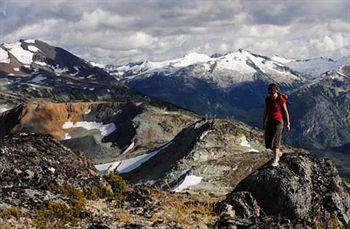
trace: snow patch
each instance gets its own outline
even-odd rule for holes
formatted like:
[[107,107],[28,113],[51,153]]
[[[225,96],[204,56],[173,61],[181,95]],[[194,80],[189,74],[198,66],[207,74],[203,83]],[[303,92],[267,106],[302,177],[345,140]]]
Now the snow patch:
[[270,58],[273,60],[280,63],[285,64],[290,62],[294,60],[283,58],[285,57],[281,57],[277,55],[274,55]]
[[67,140],[73,138],[68,134],[70,133],[65,133],[64,140]]
[[141,155],[133,158],[128,159],[121,161],[112,162],[104,164],[101,164],[95,165],[95,168],[101,172],[108,171],[116,171],[121,174],[123,173],[127,173],[135,169],[145,162],[147,161],[158,153],[158,151],[155,151],[150,153]]
[[39,61],[35,61],[34,63],[41,66],[46,66],[48,65],[44,62]]
[[37,47],[30,45],[29,44],[28,49],[29,51],[34,52],[34,53],[39,51],[39,49]]
[[90,61],[89,63],[94,67],[97,67],[102,68],[102,69],[106,67],[106,65],[94,62]]
[[58,76],[64,73],[70,71],[66,68],[60,68],[60,66],[58,65],[54,66],[53,68],[55,72],[57,76],[58,74]]
[[127,150],[126,148],[122,154],[126,154],[127,153],[131,150],[132,150],[135,145],[134,140],[127,148]]
[[35,40],[33,39],[28,39],[23,42],[27,43],[35,43]]
[[5,42],[4,47],[8,49],[11,54],[21,63],[30,65],[32,63],[33,57],[34,54],[31,52],[23,49],[20,42],[17,42],[15,43],[10,44],[6,43]]
[[83,121],[79,121],[74,124],[70,121],[66,122],[65,122],[62,127],[63,129],[78,128],[83,128],[89,130],[93,130],[95,129],[100,131],[102,136],[107,136],[116,130],[116,127],[114,123],[105,124],[97,122],[91,122]]
[[101,172],[109,171],[113,172],[116,171],[121,174],[123,173],[127,173],[135,169],[153,157],[160,151],[164,149],[169,146],[172,142],[170,142],[155,150],[149,153],[145,154],[132,158],[120,161],[118,161],[102,164],[95,165],[95,168]]
[[125,160],[120,163],[117,168],[117,172],[121,174],[123,173],[127,173],[135,169],[145,162],[147,161],[158,153],[158,151],[155,151],[150,153],[138,156],[137,157]]
[[73,122],[69,121],[67,122],[65,122],[62,127],[64,129],[69,129],[73,127],[74,126]]
[[6,105],[0,105],[0,113],[2,113],[6,111],[12,109],[10,108]]
[[175,192],[180,192],[187,188],[191,186],[197,185],[202,181],[202,177],[197,176],[193,175],[186,175],[186,176],[181,183],[172,189]]
[[254,149],[249,149],[248,153],[249,152],[260,152],[258,150]]
[[31,80],[31,82],[36,83],[40,83],[44,80],[47,79],[47,78],[41,75],[39,75],[35,77]]
[[9,64],[10,62],[9,55],[8,57],[8,52],[3,49],[0,47],[0,63],[5,63]]
[[243,140],[240,144],[241,146],[248,147],[250,148],[251,146],[247,140]]
[[94,165],[97,170],[101,172],[103,172],[108,170],[110,169],[108,168],[112,168],[113,164],[115,166],[113,170],[111,170],[109,171],[114,171],[115,167],[119,165],[120,163],[118,160],[117,162],[113,162],[102,164],[100,164]]

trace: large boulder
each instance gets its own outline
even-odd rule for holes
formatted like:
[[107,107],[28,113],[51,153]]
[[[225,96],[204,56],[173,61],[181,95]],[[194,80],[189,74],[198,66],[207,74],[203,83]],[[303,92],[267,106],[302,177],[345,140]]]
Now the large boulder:
[[[284,218],[294,222],[302,222],[313,227],[330,228],[344,227],[350,223],[350,199],[349,190],[344,185],[336,169],[329,159],[319,159],[310,153],[302,152],[290,154],[282,156],[279,167],[273,167],[268,163],[261,167],[239,183],[233,192],[244,191],[250,192],[257,202],[263,212],[268,216]],[[229,195],[227,201],[232,202]]]

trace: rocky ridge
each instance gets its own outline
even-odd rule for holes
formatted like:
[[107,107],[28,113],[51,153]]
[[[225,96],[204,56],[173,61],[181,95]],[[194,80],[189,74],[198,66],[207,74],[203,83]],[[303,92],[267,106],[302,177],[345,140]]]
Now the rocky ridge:
[[[171,141],[161,148],[150,150],[149,154],[153,154],[149,159],[130,171],[121,171],[123,176],[128,182],[135,183],[150,183],[175,190],[180,187],[189,182],[190,183],[185,189],[190,191],[219,194],[226,194],[236,186],[239,181],[251,173],[257,168],[265,163],[271,158],[271,154],[264,146],[262,133],[240,122],[232,120],[208,119],[203,119],[185,128]],[[295,149],[285,146],[283,152],[291,152]],[[117,166],[115,172],[121,172]],[[194,180],[198,180],[193,185]]]
[[83,152],[91,160],[95,163],[107,162],[123,155],[123,157],[131,157],[136,156],[148,149],[161,146],[172,139],[178,132],[198,118],[195,114],[183,110],[157,105],[156,106],[141,102],[137,103],[131,102],[90,102],[56,103],[44,101],[34,101],[22,104],[17,107],[0,114],[0,136],[4,136],[9,134],[28,133],[33,133],[48,134],[54,137],[73,150]]

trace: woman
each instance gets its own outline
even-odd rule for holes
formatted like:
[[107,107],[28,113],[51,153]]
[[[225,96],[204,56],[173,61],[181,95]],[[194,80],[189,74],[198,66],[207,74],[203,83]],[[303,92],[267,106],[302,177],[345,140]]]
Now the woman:
[[286,96],[280,93],[279,92],[279,88],[277,84],[273,83],[268,85],[268,95],[265,99],[264,113],[263,118],[263,127],[265,130],[265,144],[267,149],[272,149],[274,154],[274,159],[272,165],[275,167],[279,165],[279,160],[282,155],[282,153],[280,149],[282,133],[284,124],[284,120],[286,123],[286,127],[289,132],[290,130],[290,124],[289,115],[286,102]]

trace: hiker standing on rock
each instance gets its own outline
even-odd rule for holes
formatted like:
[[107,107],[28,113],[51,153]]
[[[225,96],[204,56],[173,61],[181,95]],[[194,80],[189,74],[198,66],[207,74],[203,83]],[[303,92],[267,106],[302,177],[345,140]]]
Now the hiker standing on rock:
[[278,85],[274,83],[268,84],[268,95],[265,99],[265,102],[263,118],[263,128],[265,131],[265,144],[267,149],[272,149],[274,154],[274,160],[272,164],[275,167],[279,165],[279,160],[282,155],[282,153],[280,149],[282,133],[284,125],[284,122],[286,122],[286,129],[290,132],[290,124],[289,115],[286,102],[287,98],[286,95],[280,93]]

